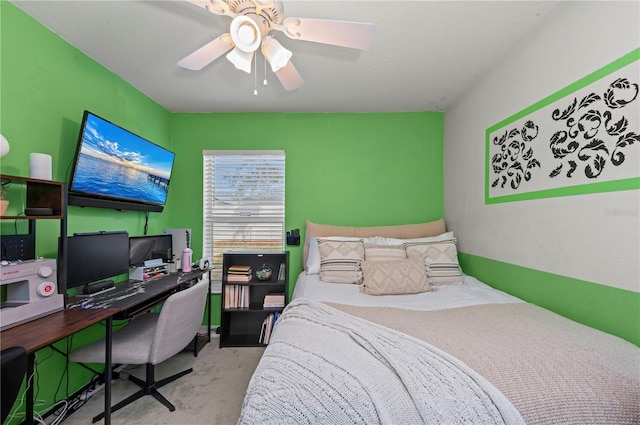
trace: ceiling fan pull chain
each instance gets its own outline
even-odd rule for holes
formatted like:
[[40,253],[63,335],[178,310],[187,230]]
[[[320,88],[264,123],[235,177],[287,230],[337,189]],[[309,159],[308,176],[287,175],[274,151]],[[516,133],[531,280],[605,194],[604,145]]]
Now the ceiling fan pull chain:
[[258,92],[257,91],[257,58],[255,58],[255,51],[253,54],[255,60],[254,61],[254,96],[257,96]]
[[263,55],[264,61],[264,79],[263,84],[266,88],[267,84],[267,61],[266,56]]

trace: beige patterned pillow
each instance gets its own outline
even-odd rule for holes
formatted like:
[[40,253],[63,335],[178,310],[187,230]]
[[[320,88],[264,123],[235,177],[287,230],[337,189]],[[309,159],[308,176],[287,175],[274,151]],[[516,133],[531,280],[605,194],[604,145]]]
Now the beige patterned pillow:
[[455,284],[461,284],[463,281],[462,273],[459,265],[455,241],[450,241],[423,243],[404,243],[408,258],[423,258],[430,284],[436,285]]
[[363,278],[363,290],[366,294],[375,295],[387,295],[410,294],[425,292],[431,290],[429,285],[423,261],[419,259],[406,259],[404,260],[372,261],[366,261],[362,262]]
[[361,263],[364,259],[364,246],[362,240],[356,241],[333,240],[326,238],[317,238],[318,247],[321,259],[319,275],[320,279],[327,282],[340,283],[354,283],[358,284],[362,282],[362,276]]
[[382,245],[370,244],[364,243],[365,255],[365,260],[368,261],[397,260],[406,259],[407,255],[405,249],[403,245]]

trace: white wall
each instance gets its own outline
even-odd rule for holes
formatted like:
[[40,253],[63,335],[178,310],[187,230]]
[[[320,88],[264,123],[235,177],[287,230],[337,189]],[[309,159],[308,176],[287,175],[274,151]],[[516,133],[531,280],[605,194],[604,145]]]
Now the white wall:
[[[537,29],[522,40],[485,75],[477,86],[445,114],[445,216],[449,230],[454,230],[459,240],[459,251],[534,269],[629,290],[640,292],[640,191],[636,190],[512,202],[484,205],[485,141],[486,129],[621,57],[640,46],[640,2],[579,1],[563,3],[543,21]],[[631,153],[640,155],[637,145]]]

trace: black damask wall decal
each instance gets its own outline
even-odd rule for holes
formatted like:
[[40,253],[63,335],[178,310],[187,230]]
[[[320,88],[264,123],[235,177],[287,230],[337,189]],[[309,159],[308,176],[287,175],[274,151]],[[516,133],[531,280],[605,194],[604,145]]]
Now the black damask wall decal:
[[627,55],[486,130],[486,165],[485,202],[492,203],[618,190],[640,189],[640,48]]
[[492,188],[496,186],[500,183],[503,188],[508,181],[512,189],[518,189],[523,179],[528,182],[532,177],[531,170],[536,167],[540,168],[541,164],[534,156],[534,152],[531,143],[538,135],[538,126],[532,121],[527,121],[521,129],[514,128],[500,136],[493,139],[492,143],[500,147],[500,152],[495,154],[492,159],[493,172],[499,176],[492,184]]
[[620,166],[625,160],[623,149],[635,143],[640,143],[640,136],[637,131],[629,130],[629,119],[618,112],[638,98],[638,84],[630,82],[627,78],[616,78],[601,96],[596,93],[590,93],[584,96],[578,104],[576,97],[572,103],[563,110],[555,109],[550,116],[554,120],[562,124],[566,127],[557,131],[551,137],[549,146],[554,158],[561,160],[559,164],[548,176],[552,178],[559,177],[565,164],[571,165],[565,176],[571,178],[576,167],[583,167],[584,175],[590,179],[598,179],[609,160],[613,166]]

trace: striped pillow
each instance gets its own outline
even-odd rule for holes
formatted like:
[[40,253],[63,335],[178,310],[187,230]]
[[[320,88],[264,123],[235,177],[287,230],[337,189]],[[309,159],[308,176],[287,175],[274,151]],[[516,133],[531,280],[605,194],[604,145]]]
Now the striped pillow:
[[365,255],[365,261],[401,260],[407,258],[407,256],[404,245],[380,245],[364,243]]
[[351,283],[360,284],[362,281],[362,276],[361,263],[364,259],[364,245],[362,240],[354,241],[334,240],[327,238],[317,238],[318,247],[321,259],[319,276],[321,280],[328,282],[339,283]]
[[458,261],[455,240],[426,243],[405,243],[404,245],[409,258],[423,258],[430,284],[436,285],[459,284],[463,283],[463,277]]

